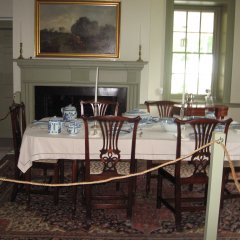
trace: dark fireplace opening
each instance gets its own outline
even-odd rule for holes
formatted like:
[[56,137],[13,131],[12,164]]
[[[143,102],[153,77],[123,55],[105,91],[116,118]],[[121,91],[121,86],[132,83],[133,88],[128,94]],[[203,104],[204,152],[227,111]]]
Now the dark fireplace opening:
[[[40,119],[44,117],[55,116],[61,117],[62,115],[61,108],[71,104],[76,107],[78,114],[78,118],[80,115],[80,101],[94,100],[95,91],[95,87],[78,87],[74,86],[70,87],[66,86],[35,86],[35,119]],[[99,87],[98,90],[98,100],[117,101],[119,102],[119,115],[126,112],[127,104],[127,87]],[[112,110],[108,109],[106,114],[113,114]]]

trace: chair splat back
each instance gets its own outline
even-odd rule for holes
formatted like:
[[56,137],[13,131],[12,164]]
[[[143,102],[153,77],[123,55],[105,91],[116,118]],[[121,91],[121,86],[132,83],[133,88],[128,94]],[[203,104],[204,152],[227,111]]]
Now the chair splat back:
[[122,121],[114,121],[116,122],[108,121],[101,121],[99,122],[103,138],[103,147],[100,151],[100,158],[101,160],[104,164],[104,171],[116,171],[116,163],[119,161],[120,157],[120,151],[118,148],[118,140],[119,136],[123,123]]
[[159,115],[159,117],[172,117],[173,115],[173,107],[176,103],[172,101],[163,100],[161,101],[145,101],[145,103],[144,103],[147,107],[148,112],[152,112],[151,111],[150,107],[156,107],[158,111]]
[[24,132],[26,128],[25,110],[25,106],[23,103],[17,104],[19,103],[13,103],[9,108],[11,117],[12,131],[13,137],[13,141],[15,156],[15,160],[18,161],[19,154],[22,141],[22,137]]
[[80,101],[81,115],[82,116],[98,116],[113,115],[117,116],[118,114],[119,104],[118,102],[108,101],[97,101],[99,102],[91,101]]
[[[228,119],[224,121],[220,121],[215,119],[200,118],[198,119],[189,120],[185,121],[182,121],[178,119],[174,119],[177,125],[177,143],[176,156],[177,158],[181,157],[181,149],[182,127],[181,129],[182,124],[189,124],[191,127],[193,131],[194,141],[195,139],[195,145],[194,150],[196,150],[200,148],[205,145],[209,144],[211,141],[213,132],[218,124],[220,124],[224,125],[224,132],[227,133],[228,131],[229,126],[232,120],[233,119]],[[206,170],[210,162],[210,158],[211,154],[210,150],[210,146],[207,146],[192,154],[191,158],[191,162],[194,166],[194,174],[200,173],[207,174]]]
[[[96,121],[100,127],[102,138],[102,148],[98,151],[100,151],[99,159],[104,165],[103,171],[111,171],[116,173],[116,165],[121,159],[120,151],[118,148],[118,142],[120,133],[122,129],[124,123],[133,123],[132,143],[131,160],[135,161],[135,150],[136,142],[137,126],[140,120],[140,117],[134,118],[128,118],[120,116],[98,116],[94,117],[83,117],[85,129],[85,141],[86,139],[85,150],[86,157],[90,162],[89,149],[89,130],[88,121]],[[86,165],[86,168],[91,166]]]

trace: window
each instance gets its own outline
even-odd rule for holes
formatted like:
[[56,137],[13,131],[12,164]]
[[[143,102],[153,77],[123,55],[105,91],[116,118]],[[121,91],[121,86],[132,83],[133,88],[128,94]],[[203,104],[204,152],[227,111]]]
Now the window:
[[213,11],[181,10],[175,10],[174,13],[173,36],[172,63],[171,90],[171,94],[179,94],[183,92],[191,93],[195,95],[204,95],[206,89],[211,89],[213,66],[214,33],[214,24],[215,14]]
[[226,103],[230,101],[233,47],[234,25],[235,1],[221,0],[222,1],[214,0],[210,2],[206,0],[198,1],[167,0],[166,3],[166,22],[165,45],[165,58],[163,92],[164,99],[177,101],[181,101],[183,92],[194,94],[195,99],[199,102],[203,101],[206,94],[206,89],[210,89],[215,101],[221,103]]

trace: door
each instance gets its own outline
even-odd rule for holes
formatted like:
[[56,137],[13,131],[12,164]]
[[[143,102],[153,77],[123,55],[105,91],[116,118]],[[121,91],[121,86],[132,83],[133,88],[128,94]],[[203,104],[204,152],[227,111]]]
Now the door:
[[3,120],[1,120],[5,117],[9,110],[9,106],[12,104],[13,94],[13,72],[12,55],[13,57],[12,50],[12,21],[0,21],[0,120],[0,138],[12,138],[11,127],[10,116]]

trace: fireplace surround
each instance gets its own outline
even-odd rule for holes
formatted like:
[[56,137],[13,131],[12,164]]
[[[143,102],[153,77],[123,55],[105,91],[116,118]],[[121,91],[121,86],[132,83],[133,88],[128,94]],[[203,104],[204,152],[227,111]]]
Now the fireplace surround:
[[84,60],[58,59],[17,59],[16,61],[21,71],[21,100],[26,104],[26,114],[27,122],[30,122],[39,116],[36,115],[38,105],[35,100],[35,88],[44,86],[49,87],[69,87],[78,89],[81,88],[85,88],[92,92],[95,86],[96,72],[97,67],[99,67],[98,93],[101,94],[101,90],[106,92],[107,90],[114,89],[124,92],[124,94],[120,96],[109,96],[111,97],[115,97],[119,102],[122,107],[121,112],[138,107],[139,103],[141,75],[141,72],[144,66],[148,62],[128,61]]

